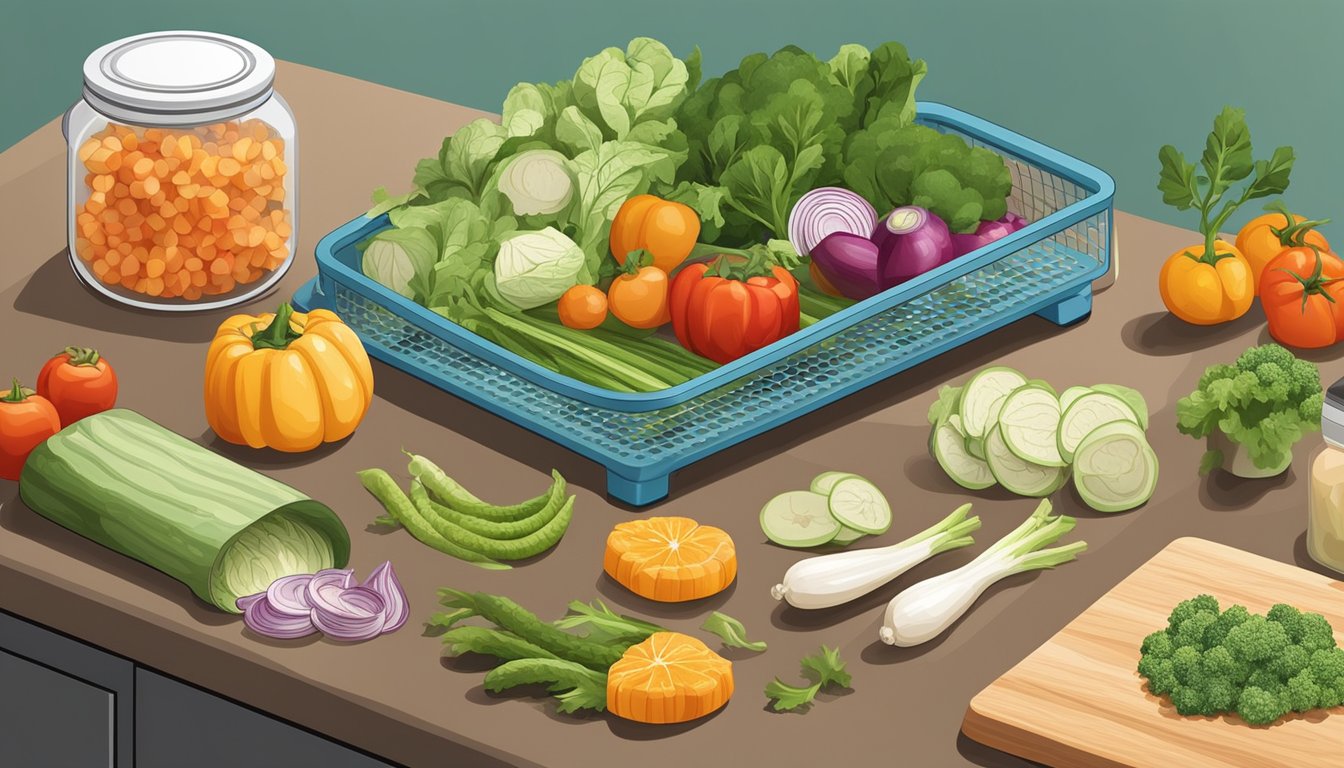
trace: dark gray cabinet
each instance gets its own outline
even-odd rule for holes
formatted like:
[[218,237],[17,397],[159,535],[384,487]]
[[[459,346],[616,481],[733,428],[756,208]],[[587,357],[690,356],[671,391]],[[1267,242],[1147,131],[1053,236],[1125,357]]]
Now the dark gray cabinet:
[[315,734],[165,676],[108,653],[0,612],[0,765],[33,768],[204,768],[270,768],[282,766],[321,766],[325,768],[389,768],[389,764]]

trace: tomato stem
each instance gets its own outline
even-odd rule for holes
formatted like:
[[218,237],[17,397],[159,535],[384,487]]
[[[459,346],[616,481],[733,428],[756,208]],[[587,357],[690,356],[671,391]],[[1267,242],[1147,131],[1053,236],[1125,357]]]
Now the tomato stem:
[[70,346],[64,349],[64,353],[69,357],[68,364],[76,366],[96,366],[100,359],[100,355],[96,349]]
[[281,350],[285,349],[302,335],[293,331],[290,327],[293,310],[289,303],[282,303],[278,309],[271,323],[265,328],[253,334],[251,338],[254,349],[270,349]]
[[1306,235],[1315,228],[1330,223],[1330,219],[1294,221],[1293,216],[1280,199],[1266,205],[1266,210],[1282,214],[1285,218],[1286,225],[1282,228],[1270,227],[1271,232],[1279,238],[1281,244],[1286,247],[1302,247],[1308,245],[1305,241]]
[[28,398],[30,391],[23,387],[18,378],[12,380],[12,389],[2,397],[0,397],[0,401],[11,403],[20,403]]

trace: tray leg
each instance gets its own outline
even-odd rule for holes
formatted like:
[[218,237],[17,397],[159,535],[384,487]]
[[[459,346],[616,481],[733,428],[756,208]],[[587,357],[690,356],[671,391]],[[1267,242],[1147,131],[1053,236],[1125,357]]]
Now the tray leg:
[[1039,311],[1037,315],[1061,326],[1068,326],[1081,321],[1090,315],[1092,308],[1092,288],[1089,283],[1075,293],[1066,296],[1054,304]]
[[639,481],[631,480],[609,469],[607,473],[607,490],[609,495],[623,502],[636,506],[645,506],[666,497],[669,493],[669,477],[665,475]]

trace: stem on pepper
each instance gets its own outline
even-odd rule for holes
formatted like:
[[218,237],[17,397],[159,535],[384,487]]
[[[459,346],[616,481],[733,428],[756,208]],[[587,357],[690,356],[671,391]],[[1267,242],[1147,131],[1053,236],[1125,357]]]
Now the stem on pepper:
[[267,349],[284,350],[294,341],[300,338],[302,334],[294,332],[290,327],[293,311],[292,306],[288,303],[282,303],[278,309],[272,321],[269,325],[253,334],[251,338],[254,350]]

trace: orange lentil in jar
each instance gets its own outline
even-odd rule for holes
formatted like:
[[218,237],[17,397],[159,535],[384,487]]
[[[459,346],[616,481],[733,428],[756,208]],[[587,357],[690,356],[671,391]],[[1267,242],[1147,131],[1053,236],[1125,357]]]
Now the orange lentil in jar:
[[76,216],[75,251],[100,281],[153,297],[197,300],[203,295],[217,295],[254,282],[285,263],[293,223],[286,202],[284,141],[263,121],[254,119],[181,129],[137,128],[112,123],[85,141],[78,149],[89,194]]

